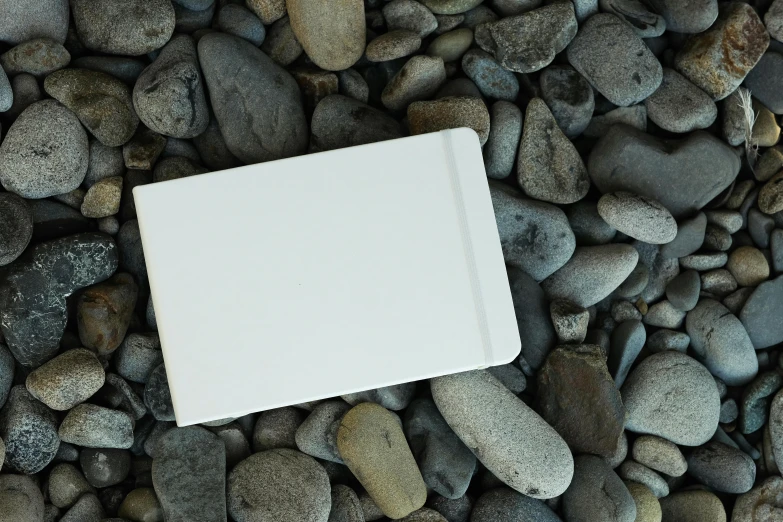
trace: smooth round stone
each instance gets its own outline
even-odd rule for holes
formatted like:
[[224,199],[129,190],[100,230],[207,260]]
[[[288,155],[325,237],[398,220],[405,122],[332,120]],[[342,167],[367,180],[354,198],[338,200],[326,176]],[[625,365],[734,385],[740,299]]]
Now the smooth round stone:
[[493,474],[510,487],[532,498],[552,498],[563,493],[571,481],[573,473],[573,458],[568,447],[559,434],[531,409],[486,371],[479,370],[430,379],[433,399],[444,418],[458,436]]
[[73,111],[85,127],[104,145],[110,147],[121,146],[130,140],[137,128],[139,120],[134,110],[130,90],[123,82],[105,73],[81,69],[64,69],[48,75],[44,83],[44,90],[51,96]]
[[164,514],[162,509],[153,489],[144,487],[135,489],[129,492],[123,501],[119,508],[118,515],[123,518],[119,520],[131,520],[149,522],[163,522],[164,518]]
[[633,443],[632,452],[633,459],[643,465],[654,470],[672,477],[677,477],[681,476],[686,472],[688,465],[682,453],[675,444],[665,439],[651,435],[644,435],[637,438]]
[[365,518],[358,496],[350,487],[339,484],[333,484],[331,491],[331,510],[329,516],[330,522],[364,522]]
[[612,227],[635,239],[653,244],[664,244],[672,241],[677,235],[677,224],[669,211],[657,201],[651,198],[627,192],[606,193],[599,199],[597,209],[600,216]]
[[741,402],[740,419],[737,427],[741,433],[746,434],[752,433],[763,427],[767,421],[767,412],[770,411],[769,402],[769,397],[777,392],[783,385],[783,377],[776,371],[762,373],[747,386],[743,392]]
[[593,115],[588,126],[584,131],[584,136],[591,138],[599,138],[606,134],[611,127],[620,124],[624,124],[643,132],[647,132],[647,109],[642,103],[628,107],[619,107],[603,114],[597,115]]
[[677,234],[672,241],[662,246],[660,251],[661,255],[667,258],[678,258],[690,255],[697,251],[702,245],[705,239],[707,220],[706,215],[702,212],[700,212],[692,218],[678,222],[678,227]]
[[81,472],[73,465],[69,463],[61,463],[54,467],[49,474],[48,497],[51,503],[57,507],[63,509],[71,507],[84,494],[89,493],[94,491]]
[[58,430],[59,436],[62,441],[90,448],[110,448],[125,449],[130,448],[133,443],[133,418],[126,413],[90,404],[82,403],[71,409],[60,425]]
[[484,159],[487,176],[494,179],[504,179],[510,175],[515,163],[517,148],[522,132],[522,114],[519,108],[513,103],[507,101],[499,100],[492,105],[490,112],[490,130],[488,139],[484,149]]
[[551,111],[560,128],[568,138],[573,138],[581,134],[588,126],[592,117],[595,105],[593,89],[584,77],[569,66],[552,65],[542,71],[539,79],[541,91],[541,96]]
[[[261,49],[275,62],[283,66],[290,65],[304,52],[292,30],[289,18],[286,16],[273,24],[269,29]],[[366,102],[366,98],[359,100]]]
[[137,333],[131,333],[124,340],[114,356],[115,365],[119,374],[127,380],[138,383],[146,383],[153,370],[163,362],[160,340],[156,333],[141,334]]
[[[53,99],[32,103],[16,120],[9,129],[0,147],[0,181],[5,189],[28,199],[37,199],[68,192],[78,187],[86,174],[88,163],[88,143],[87,136],[78,119],[72,112]],[[51,151],[43,156],[35,152],[40,150]]]
[[105,373],[100,362],[92,352],[81,348],[77,348],[63,353],[31,372],[26,379],[26,386],[31,395],[54,410],[63,411],[71,409],[76,405],[85,401],[99,390],[105,382]]
[[680,265],[686,269],[691,269],[699,271],[706,271],[720,268],[726,264],[728,256],[725,252],[717,252],[711,253],[690,255],[682,257],[679,260]]
[[351,409],[350,405],[341,400],[332,400],[319,403],[297,429],[295,433],[295,445],[301,451],[311,456],[342,464],[344,463],[337,450],[337,431],[342,417]]
[[32,474],[37,473],[46,467],[54,458],[60,444],[57,432],[57,419],[51,410],[31,396],[24,386],[18,385],[11,388],[7,400],[0,416],[0,437],[5,443],[5,463],[13,469],[25,474]]
[[521,269],[537,281],[543,280],[559,269],[570,259],[575,247],[575,240],[565,215],[562,210],[553,205],[524,198],[511,188],[496,182],[490,182],[490,192],[495,212],[497,225],[503,254],[507,264]]
[[413,0],[393,0],[382,7],[382,13],[389,30],[404,29],[415,32],[422,38],[430,34],[438,28],[438,21],[431,11],[420,3]]
[[739,410],[736,403],[733,399],[730,399],[722,402],[721,407],[720,421],[722,425],[723,424],[732,423],[737,420],[739,414]]
[[[161,134],[178,138],[192,138],[204,132],[209,122],[209,113],[195,45],[189,36],[180,35],[173,38],[161,51],[157,59],[145,69],[136,82],[133,91],[133,103],[140,120],[150,129]],[[224,10],[229,7],[241,7],[229,4]]]
[[[706,31],[688,40],[675,57],[674,64],[676,69],[715,100],[723,99],[736,90],[750,70],[755,66],[769,45],[769,34],[756,12],[750,5],[742,3],[728,4],[723,8],[714,24]],[[674,2],[668,0],[669,5]]]
[[591,522],[599,520],[609,522],[634,522],[636,518],[636,508],[634,500],[627,488],[620,478],[603,459],[592,455],[582,455],[575,458],[575,467],[573,480],[563,495],[561,501],[565,519],[569,522]]
[[471,522],[495,522],[499,520],[512,520],[544,522],[561,522],[560,518],[543,502],[521,494],[509,488],[501,487],[486,492],[477,499],[470,516]]
[[611,333],[611,347],[608,358],[608,368],[614,379],[615,385],[619,388],[624,382],[631,367],[635,361],[644,345],[646,340],[646,330],[640,320],[636,319],[632,319],[621,322],[617,326]]
[[662,513],[659,501],[648,487],[639,483],[631,481],[625,481],[626,486],[633,499],[636,506],[636,517],[635,522],[661,522],[662,518]]
[[3,474],[0,478],[0,522],[40,522],[44,520],[44,498],[36,482],[30,476]]
[[292,407],[285,407],[262,412],[255,425],[252,437],[253,452],[258,452],[270,449],[283,448],[296,449],[295,433],[305,418],[305,414],[299,409]]
[[313,458],[294,450],[286,449],[273,449],[252,455],[235,466],[228,476],[226,496],[229,514],[238,522],[323,522],[328,518],[331,505],[331,489],[326,471]]
[[663,498],[669,494],[669,487],[667,483],[659,474],[643,465],[631,460],[627,460],[618,468],[618,473],[621,478],[643,484],[648,487],[657,498]]
[[68,1],[64,0],[46,0],[34,3],[14,0],[2,0],[0,4],[0,40],[13,45],[36,38],[48,38],[62,44],[66,39],[69,15]]
[[307,0],[287,0],[286,5],[292,29],[308,56],[319,68],[335,71],[349,68],[360,59],[365,49],[365,31],[364,2],[360,0],[338,0],[325,4],[311,2]]
[[686,522],[726,522],[727,518],[723,504],[715,494],[705,490],[689,490],[676,492],[659,500],[664,520],[674,520]]
[[688,270],[681,273],[676,277],[670,281],[666,287],[666,296],[671,305],[680,310],[686,312],[692,310],[698,302],[701,285],[701,280],[698,272],[692,270]]
[[405,409],[412,400],[416,393],[416,386],[415,382],[389,386],[365,391],[342,395],[341,398],[349,404],[355,406],[364,402],[372,402],[380,405],[390,410],[397,411]]
[[664,351],[649,356],[634,368],[623,385],[621,391],[624,404],[628,413],[626,429],[638,433],[656,435],[680,445],[697,446],[709,440],[717,429],[720,409],[720,398],[712,376],[706,368],[690,357],[675,351]]
[[92,218],[102,218],[115,215],[119,211],[122,192],[123,178],[119,176],[112,176],[114,177],[105,178],[98,181],[90,187],[85,195],[81,205],[81,212],[85,217]]
[[361,483],[384,514],[392,518],[401,518],[422,507],[426,500],[426,486],[400,426],[395,416],[383,407],[373,403],[362,403],[354,407],[343,416],[337,431],[337,446],[339,454],[353,474],[358,477]]
[[[597,210],[597,204],[593,201],[582,200],[567,207],[565,211],[568,218],[569,224],[575,236],[577,245],[582,246],[591,246],[602,245],[610,242],[616,236],[616,230],[606,223],[600,216]],[[647,285],[647,283],[646,278],[642,287]],[[637,291],[630,294],[633,295],[640,293]],[[625,292],[622,296],[626,296]]]
[[316,107],[311,120],[311,146],[324,151],[399,138],[403,136],[399,123],[388,115],[360,101],[341,95],[331,95],[322,99]]
[[33,235],[33,216],[30,207],[22,197],[10,192],[0,193],[0,266],[7,265],[19,257],[27,247]]
[[656,125],[671,132],[684,133],[709,127],[716,120],[718,112],[716,105],[710,96],[677,72],[668,68],[664,68],[661,86],[644,101],[648,116]]
[[435,99],[452,96],[467,96],[482,99],[483,97],[480,91],[474,82],[467,78],[457,78],[448,80],[436,94]]
[[10,79],[13,98],[13,104],[5,113],[6,117],[14,119],[31,104],[42,99],[41,90],[35,77],[26,73],[22,73]]
[[760,212],[756,208],[751,208],[747,216],[747,230],[754,244],[761,248],[768,248],[770,241],[770,235],[776,224],[774,218]]
[[386,85],[381,94],[381,102],[388,109],[395,111],[405,110],[412,102],[419,100],[425,100],[432,97],[446,80],[446,72],[442,58],[418,55],[410,58]]
[[483,101],[473,97],[447,97],[431,101],[415,101],[408,106],[407,114],[411,135],[416,135],[463,127],[467,127],[474,130],[478,136],[479,142],[482,146],[488,141],[490,125],[490,115]]
[[726,297],[737,289],[738,286],[736,281],[729,271],[724,269],[716,269],[701,274],[701,283],[702,291],[708,296],[712,296],[718,298]]
[[60,522],[97,522],[102,520],[106,512],[96,494],[89,493],[84,495],[60,518]]
[[688,473],[701,483],[719,492],[739,494],[749,491],[754,485],[756,474],[756,465],[748,455],[736,448],[717,442],[712,441],[694,450],[688,459]]
[[175,418],[165,365],[160,363],[150,374],[146,382],[144,389],[144,403],[155,418],[160,421],[173,421]]
[[[512,102],[516,100],[519,92],[519,83],[515,75],[499,65],[491,55],[479,49],[473,49],[462,55],[462,70],[476,85],[484,96],[491,99],[504,100]],[[453,32],[464,31],[471,31],[468,29],[461,29]],[[438,37],[443,38],[449,34]]]
[[757,286],[768,278],[770,273],[769,265],[765,256],[759,249],[748,246],[743,246],[732,251],[729,255],[726,267],[740,286]]
[[69,64],[71,57],[67,50],[58,42],[45,38],[37,38],[22,43],[14,47],[0,56],[0,64],[7,74],[13,76],[23,73],[31,74],[39,78],[43,77],[55,71],[65,67]]
[[662,79],[662,69],[661,64],[631,27],[612,14],[602,13],[590,17],[580,28],[578,33],[569,46],[567,52],[569,63],[589,81],[591,85],[616,106],[629,106],[644,100],[660,86]]
[[[426,51],[427,55],[440,57],[446,62],[452,62],[461,59],[473,42],[473,31],[468,28],[460,28],[440,35],[431,42]],[[463,63],[463,70],[471,78],[481,72],[487,75],[496,75],[507,84],[514,84],[517,79],[511,73],[501,68],[490,56],[489,58],[493,60],[493,63],[480,64],[474,64],[472,74],[465,69]],[[510,81],[509,74],[514,80]],[[484,65],[484,69],[481,69],[480,65]],[[508,89],[508,85],[503,85]]]
[[748,298],[739,314],[739,318],[746,330],[755,349],[763,349],[783,342],[783,325],[778,319],[783,308],[783,277],[778,277],[772,280],[760,284]]
[[339,94],[358,101],[362,103],[367,103],[369,96],[369,86],[360,73],[353,69],[348,69],[337,73],[339,89]]
[[482,2],[480,0],[424,0],[422,3],[431,11],[436,14],[458,14],[463,13],[475,7]]
[[687,314],[686,323],[686,330],[691,339],[691,345],[696,355],[711,372],[730,386],[742,385],[753,379],[758,371],[758,364],[753,345],[742,323],[723,305],[713,299],[702,299],[696,307]]
[[522,344],[520,359],[532,371],[528,372],[529,376],[542,365],[546,356],[556,343],[556,336],[550,319],[549,302],[543,291],[535,280],[522,270],[512,268],[507,271],[517,323]]
[[553,274],[543,281],[541,286],[550,299],[559,298],[569,300],[575,304],[584,307],[592,306],[606,297],[622,283],[634,269],[639,258],[637,251],[629,245],[623,244],[611,244],[602,246],[584,247],[578,247],[568,262]]
[[664,329],[660,329],[648,337],[647,345],[651,352],[655,353],[667,350],[673,350],[685,353],[690,344],[690,338],[686,333]]
[[125,450],[115,449],[95,449],[85,448],[80,453],[79,461],[87,481],[92,486],[98,488],[104,488],[118,484],[125,480],[130,471],[131,465],[131,457],[129,452]]
[[235,4],[226,4],[219,12],[217,18],[217,26],[224,32],[243,38],[256,46],[260,46],[264,40],[266,33],[263,23],[259,20],[257,16],[243,6]]
[[253,11],[265,25],[269,25],[286,15],[286,5],[285,0],[246,0],[245,3],[249,9]]
[[383,34],[377,37],[368,43],[365,52],[367,59],[372,62],[380,62],[392,60],[413,54],[421,47],[421,38],[417,33],[404,29],[396,29]]
[[170,1],[164,0],[103,0],[100,9],[96,9],[93,0],[74,0],[71,4],[74,23],[80,42],[89,49],[109,54],[140,56],[160,48],[170,39],[175,27],[175,12]]
[[528,73],[538,71],[551,63],[556,55],[564,50],[577,32],[577,23],[572,3],[557,2],[514,16],[510,16],[497,21],[489,21],[475,27],[475,42],[484,50],[493,54],[496,60],[506,69],[513,72]]
[[533,98],[526,108],[522,138],[520,143],[517,164],[517,178],[523,191],[531,198],[558,204],[566,204],[573,203],[585,197],[590,186],[587,170],[577,150],[571,142],[562,132],[545,102],[540,98]]

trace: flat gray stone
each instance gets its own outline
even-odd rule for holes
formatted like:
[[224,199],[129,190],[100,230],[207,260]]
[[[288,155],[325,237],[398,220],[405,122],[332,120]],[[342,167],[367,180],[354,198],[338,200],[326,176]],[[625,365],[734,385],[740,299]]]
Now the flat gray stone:
[[541,91],[541,96],[551,111],[560,128],[568,138],[573,138],[581,134],[590,123],[595,105],[593,89],[584,77],[570,66],[552,65],[542,71],[539,79]]
[[688,458],[688,473],[699,482],[719,492],[738,494],[746,493],[753,487],[756,476],[756,466],[752,459],[742,451],[719,442],[712,441],[694,450]]
[[510,520],[545,522],[561,522],[560,518],[543,502],[521,494],[509,488],[502,487],[485,492],[477,499],[470,515],[471,522],[495,522],[499,520]]
[[319,403],[295,431],[295,438],[296,448],[311,456],[341,464],[344,463],[338,452],[336,443],[337,431],[343,415],[351,409],[350,405],[342,400],[330,400]]
[[672,69],[664,68],[661,86],[644,101],[649,119],[663,129],[671,132],[682,133],[690,132],[696,129],[704,129],[710,126],[716,120],[718,113],[717,107],[711,97],[680,74]]
[[403,136],[399,123],[388,115],[362,102],[349,97],[338,94],[333,94],[322,99],[315,108],[311,123],[311,135],[310,146],[316,150],[324,151],[399,138]]
[[515,104],[508,101],[498,100],[492,106],[490,112],[490,128],[489,137],[484,148],[484,160],[487,177],[495,179],[503,179],[509,176],[514,168],[518,145],[522,132],[522,123],[523,119],[521,111]]
[[651,435],[643,435],[635,439],[632,449],[632,455],[634,460],[651,469],[673,477],[678,477],[683,475],[686,471],[688,467],[688,463],[677,445],[663,438]]
[[544,292],[535,280],[521,270],[512,268],[507,271],[520,336],[522,343],[521,356],[532,369],[536,370],[540,367],[549,351],[553,348],[557,340],[550,316],[550,307],[549,302]]
[[613,228],[635,239],[652,244],[663,244],[671,242],[677,235],[677,223],[667,209],[657,201],[651,198],[629,192],[619,191],[605,194],[598,201],[597,210],[600,216]]
[[748,298],[739,314],[739,318],[747,333],[755,349],[763,349],[783,342],[783,324],[778,320],[783,312],[783,275],[773,279],[759,284]]
[[562,508],[565,518],[569,522],[593,522],[599,520],[609,522],[634,522],[636,518],[636,507],[633,498],[625,485],[620,478],[602,458],[592,455],[582,455],[575,458],[574,479],[562,497]]
[[129,449],[133,443],[133,420],[131,416],[124,412],[112,410],[104,407],[83,403],[72,408],[60,425],[58,430],[59,436],[62,441],[90,448],[106,448]]
[[33,3],[22,0],[1,0],[0,5],[0,40],[14,45],[36,38],[49,38],[59,43],[65,43],[69,22],[69,5],[67,0],[44,0]]

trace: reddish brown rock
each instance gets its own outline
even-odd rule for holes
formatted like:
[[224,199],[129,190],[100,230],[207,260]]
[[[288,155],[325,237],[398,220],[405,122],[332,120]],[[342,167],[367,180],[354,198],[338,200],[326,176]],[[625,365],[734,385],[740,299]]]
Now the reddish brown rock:
[[80,340],[84,346],[101,354],[108,354],[117,349],[124,338],[136,303],[138,288],[132,276],[126,273],[120,273],[106,281],[87,289],[79,296],[77,304],[77,321]]

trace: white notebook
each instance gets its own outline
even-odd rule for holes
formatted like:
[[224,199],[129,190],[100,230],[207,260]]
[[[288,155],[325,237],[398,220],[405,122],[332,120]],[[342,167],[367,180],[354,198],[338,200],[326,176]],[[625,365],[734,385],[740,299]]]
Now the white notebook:
[[520,351],[520,340],[478,139],[473,130],[457,129],[248,166],[137,187],[133,190],[156,316],[177,422],[183,426],[513,361]]

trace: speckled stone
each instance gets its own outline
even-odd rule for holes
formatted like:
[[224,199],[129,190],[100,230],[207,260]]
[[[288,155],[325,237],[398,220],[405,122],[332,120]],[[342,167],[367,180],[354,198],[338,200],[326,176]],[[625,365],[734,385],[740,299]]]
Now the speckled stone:
[[540,78],[541,96],[551,111],[560,128],[567,137],[574,138],[583,132],[590,123],[595,104],[593,89],[584,77],[569,66],[552,65],[542,70]]
[[253,451],[258,452],[270,449],[282,448],[297,449],[295,435],[298,428],[302,423],[306,416],[302,410],[292,407],[285,407],[262,412],[254,427],[252,438]]
[[513,103],[507,101],[499,100],[492,105],[490,112],[490,130],[488,139],[484,149],[484,159],[487,176],[494,179],[503,179],[509,176],[515,164],[516,154],[522,131],[522,114],[519,108]]
[[[477,499],[470,516],[471,522],[495,522],[499,520],[512,521],[510,520],[545,522],[561,522],[560,518],[543,502],[521,494],[509,488],[502,487],[489,490],[484,493]],[[449,522],[453,521],[449,517]]]
[[396,29],[378,36],[368,43],[365,51],[365,55],[368,60],[372,62],[380,62],[392,60],[410,55],[416,52],[421,46],[421,37],[415,32],[404,29]]
[[617,230],[635,239],[653,244],[663,244],[671,242],[677,235],[677,224],[669,211],[659,202],[651,198],[628,192],[619,191],[602,195],[598,202],[597,210],[600,216],[611,226]]
[[80,348],[65,352],[44,364],[29,374],[26,380],[26,386],[31,395],[54,410],[63,411],[71,409],[76,405],[85,401],[99,390],[105,382],[105,374],[101,363],[91,351]]
[[345,147],[360,145],[402,137],[402,133],[399,123],[387,114],[362,102],[343,95],[329,95],[322,99],[315,108],[311,122],[311,134],[310,147],[320,151],[332,150]]
[[137,333],[131,333],[123,341],[114,358],[115,363],[118,373],[127,380],[139,383],[146,383],[153,370],[163,362],[160,340],[156,333],[141,334]]
[[490,128],[490,116],[485,104],[479,99],[471,97],[447,97],[436,100],[430,101],[415,101],[408,106],[407,113],[411,135],[416,135],[463,127],[471,128],[477,133],[480,144],[484,145],[488,139]]
[[693,451],[688,459],[688,474],[701,483],[719,492],[741,494],[750,490],[755,482],[756,472],[756,466],[752,459],[742,451],[719,442],[711,441]]
[[669,487],[665,479],[654,471],[639,463],[632,460],[627,460],[621,464],[618,470],[619,476],[625,480],[637,482],[648,487],[655,497],[660,498],[668,496],[669,492]]
[[138,288],[132,277],[126,273],[119,273],[107,281],[90,287],[79,294],[77,302],[77,321],[80,340],[85,347],[103,354],[112,353],[121,343],[130,324],[132,313],[136,303]]
[[333,484],[331,491],[331,510],[329,514],[329,522],[365,522],[364,514],[358,497],[354,490],[347,486],[340,484]]
[[160,421],[171,421],[175,420],[174,410],[171,399],[171,393],[168,384],[168,380],[164,364],[159,364],[149,375],[146,382],[144,390],[144,403],[155,418]]
[[57,420],[53,412],[44,405],[32,397],[22,384],[11,388],[7,401],[0,412],[0,435],[5,445],[5,462],[13,469],[25,474],[36,474],[49,464],[54,458],[60,443],[57,432]]
[[286,5],[285,0],[246,0],[245,3],[249,9],[255,13],[263,23],[265,25],[269,25],[286,15]]
[[446,80],[446,72],[442,58],[419,55],[411,57],[386,85],[381,95],[381,101],[386,108],[395,111],[405,110],[413,101],[430,99]]
[[692,270],[688,270],[681,273],[667,284],[666,289],[666,296],[671,305],[679,310],[687,312],[693,309],[698,302],[701,285],[701,280],[698,272]]
[[99,180],[88,189],[81,204],[81,212],[85,217],[92,218],[102,218],[115,215],[119,211],[122,192],[123,178],[119,176],[114,176]]
[[48,484],[48,499],[52,504],[61,509],[65,509],[71,507],[84,494],[95,491],[86,480],[82,472],[73,465],[69,463],[61,463],[53,467],[49,475]]
[[636,517],[635,522],[661,522],[662,518],[662,513],[659,501],[648,487],[639,483],[625,480],[625,484],[634,500],[636,507]]
[[371,402],[376,403],[390,410],[397,411],[405,409],[413,399],[416,393],[416,382],[410,382],[397,385],[390,386],[342,395],[341,398],[349,404],[355,406],[364,402]]
[[144,487],[131,490],[125,498],[119,508],[118,515],[123,518],[119,520],[140,520],[146,522],[163,522],[164,518],[164,514],[162,509],[153,489],[150,487]]
[[0,266],[7,265],[18,258],[28,246],[33,235],[33,217],[31,209],[25,199],[11,192],[0,193]]
[[522,345],[520,359],[524,360],[524,364],[534,371],[540,367],[549,351],[553,348],[556,342],[556,336],[550,318],[549,303],[543,291],[536,281],[526,273],[519,269],[511,268],[507,271],[515,313]]
[[688,466],[685,458],[677,446],[673,443],[665,439],[651,435],[644,435],[637,438],[633,444],[632,453],[634,460],[654,470],[673,477],[678,477],[684,474]]
[[65,67],[70,63],[71,55],[59,42],[46,38],[36,38],[22,43],[0,55],[0,64],[7,74],[13,76],[23,73],[31,74],[39,78],[45,77],[55,71]]
[[43,496],[36,481],[31,477],[21,475],[3,474],[0,478],[0,522],[44,522],[45,505]]
[[783,277],[780,276],[774,279],[760,284],[750,295],[743,305],[739,316],[755,348],[762,349],[775,345],[783,341],[783,326],[776,319],[783,308]]
[[759,249],[748,246],[742,246],[730,252],[726,267],[740,286],[757,286],[768,278],[770,273],[770,268],[765,256]]
[[434,401],[446,421],[465,444],[492,473],[510,487],[532,498],[550,498],[562,494],[570,483],[573,473],[573,457],[564,440],[539,416],[486,371],[477,370],[469,372],[434,378],[430,382]]
[[[460,28],[445,33],[434,39],[427,48],[427,55],[440,57],[446,62],[453,62],[462,58],[473,43],[473,31],[468,28]],[[485,52],[474,48],[474,52],[482,53],[478,56],[486,57],[481,61],[490,66],[488,71],[483,71],[489,76],[493,73],[499,76],[500,83],[499,87],[513,88],[515,83],[518,91],[518,84],[513,74],[503,69]],[[472,64],[472,67],[465,68],[463,64],[463,70],[468,77],[475,78],[479,69],[478,64]]]
[[620,478],[603,459],[592,455],[582,455],[575,458],[575,468],[573,480],[561,499],[564,516],[568,522],[593,522],[599,520],[609,522],[634,522],[636,518],[636,508],[634,500],[627,488]]
[[437,29],[439,25],[438,21],[431,11],[420,3],[413,0],[393,0],[382,7],[382,13],[387,26],[389,30],[404,29],[412,31],[418,34],[422,39]]
[[365,49],[365,30],[364,3],[360,0],[341,0],[323,5],[302,0],[287,0],[286,5],[293,31],[307,54],[319,68],[335,71],[346,69],[358,61]]
[[686,316],[685,312],[675,307],[667,300],[663,300],[648,307],[648,310],[644,317],[644,323],[648,325],[662,328],[675,329],[680,328]]
[[78,405],[71,409],[60,425],[58,432],[62,441],[86,447],[128,449],[133,443],[133,418],[126,413],[90,404],[84,403]]
[[350,405],[341,400],[329,400],[318,404],[304,421],[298,427],[295,434],[295,444],[299,450],[309,455],[341,464],[344,463],[337,450],[337,431],[342,417],[351,409]]
[[[664,520],[676,520],[686,522],[726,522],[727,518],[723,504],[715,494],[704,490],[688,490],[686,491],[679,491],[659,500]],[[750,518],[744,522],[751,522]],[[732,519],[737,522],[736,518]]]
[[664,68],[661,86],[644,101],[648,116],[656,125],[671,132],[684,133],[709,127],[717,118],[718,110],[716,105],[710,96],[683,76],[672,69]]

